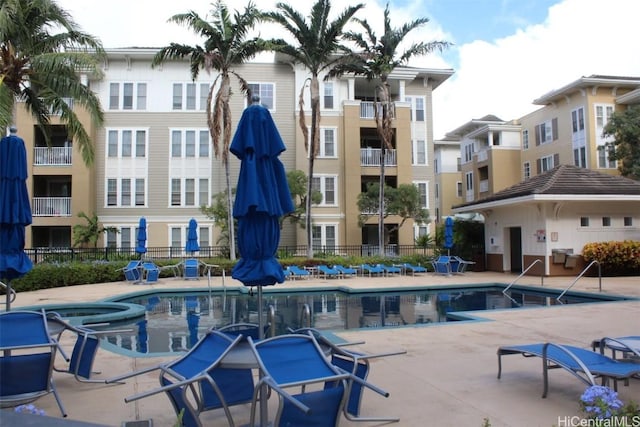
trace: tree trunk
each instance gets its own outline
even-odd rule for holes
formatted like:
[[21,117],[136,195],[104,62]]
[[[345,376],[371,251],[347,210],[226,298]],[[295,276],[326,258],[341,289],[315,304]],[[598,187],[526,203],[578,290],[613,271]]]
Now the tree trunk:
[[313,181],[314,161],[318,150],[319,140],[319,135],[318,130],[320,118],[319,97],[319,82],[317,76],[313,76],[310,83],[311,103],[311,134],[308,154],[309,158],[308,165],[308,176],[305,225],[307,236],[307,256],[309,259],[313,258],[312,221],[311,217],[312,195]]

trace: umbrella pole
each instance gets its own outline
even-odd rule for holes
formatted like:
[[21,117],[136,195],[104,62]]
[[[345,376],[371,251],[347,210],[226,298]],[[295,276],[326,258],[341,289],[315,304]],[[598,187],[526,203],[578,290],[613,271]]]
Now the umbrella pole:
[[8,280],[5,286],[6,298],[6,303],[5,308],[8,313],[10,310],[11,298],[12,290],[10,282],[10,280]]
[[[267,399],[268,393],[267,386],[263,384],[260,388],[260,400],[259,404],[260,418],[260,426],[264,427],[268,426],[268,412]],[[258,286],[258,316],[259,336],[258,334],[260,340],[264,339],[263,297],[263,291],[262,286]]]

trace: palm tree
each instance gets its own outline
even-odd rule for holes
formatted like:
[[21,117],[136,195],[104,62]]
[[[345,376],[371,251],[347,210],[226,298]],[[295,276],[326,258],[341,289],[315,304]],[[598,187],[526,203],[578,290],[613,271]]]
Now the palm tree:
[[276,11],[267,13],[269,19],[281,25],[297,41],[297,45],[292,45],[280,40],[276,42],[278,51],[288,55],[294,63],[302,64],[310,73],[309,84],[311,107],[311,124],[310,135],[306,124],[303,95],[306,85],[302,86],[299,98],[299,122],[308,155],[308,177],[305,216],[305,227],[307,235],[307,258],[313,258],[311,211],[313,191],[312,189],[314,161],[319,149],[320,100],[319,85],[319,77],[322,72],[331,70],[347,59],[351,49],[341,44],[344,28],[358,10],[365,6],[361,3],[357,5],[348,7],[333,21],[328,21],[331,7],[329,0],[318,0],[312,7],[308,23],[305,17],[286,3],[277,3]]
[[[49,124],[51,115],[59,115],[61,120],[67,127],[68,136],[76,141],[86,165],[92,164],[95,154],[94,146],[82,123],[71,107],[65,102],[65,98],[71,98],[78,104],[86,109],[97,127],[103,124],[103,113],[99,100],[87,85],[83,84],[80,74],[100,75],[99,60],[103,52],[99,40],[81,31],[70,15],[51,0],[3,0],[0,5],[0,128],[5,128],[13,121],[17,102],[22,102],[34,118],[46,141],[50,143],[51,131]],[[62,31],[51,34],[51,30]]]
[[119,233],[118,229],[115,227],[104,227],[99,222],[98,217],[94,212],[91,217],[81,211],[78,216],[86,221],[86,225],[80,224],[73,225],[74,246],[85,246],[90,245],[94,248],[97,248],[98,241],[101,235],[108,232]]
[[377,37],[367,20],[353,19],[364,28],[364,34],[351,31],[345,33],[345,38],[356,44],[357,50],[350,61],[344,62],[341,66],[334,69],[332,75],[338,75],[348,72],[365,76],[367,80],[378,80],[379,84],[376,87],[374,110],[377,131],[381,140],[380,161],[379,199],[378,206],[379,211],[378,224],[379,246],[380,254],[384,255],[385,238],[384,217],[385,158],[387,149],[393,149],[392,143],[394,132],[392,125],[393,115],[393,104],[391,99],[388,78],[396,67],[407,64],[411,58],[421,55],[425,55],[437,50],[441,51],[451,43],[443,41],[421,42],[413,43],[399,54],[399,48],[409,33],[429,22],[429,18],[418,18],[397,28],[391,27],[389,4],[384,9],[384,32],[381,37]]
[[[220,157],[225,168],[228,211],[228,224],[233,224],[232,207],[232,196],[228,158],[231,135],[231,113],[229,102],[231,95],[230,76],[234,75],[239,80],[242,92],[249,96],[249,87],[246,81],[233,69],[234,65],[242,64],[261,52],[268,50],[270,44],[257,37],[247,40],[247,35],[257,23],[264,19],[262,13],[250,2],[241,13],[236,11],[232,18],[227,7],[222,0],[218,0],[213,6],[211,13],[212,22],[208,22],[193,11],[172,16],[168,21],[189,27],[204,39],[203,45],[191,46],[174,42],[158,51],[152,63],[153,68],[167,60],[190,57],[191,78],[196,81],[201,69],[209,73],[214,69],[218,74],[210,88],[206,110],[207,122],[212,139],[216,158]],[[236,260],[234,227],[230,226],[229,231],[230,259]]]

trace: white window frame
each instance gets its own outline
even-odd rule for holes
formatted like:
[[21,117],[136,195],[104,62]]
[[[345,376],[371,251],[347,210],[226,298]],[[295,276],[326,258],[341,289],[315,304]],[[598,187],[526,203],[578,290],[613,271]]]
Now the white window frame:
[[603,134],[605,128],[612,115],[615,110],[613,104],[594,104],[595,124],[595,128],[596,142],[598,154],[598,169],[617,169],[617,160],[610,161],[608,158],[608,150],[605,148],[607,143],[612,141],[613,137],[605,138]]
[[419,238],[425,235],[430,235],[431,231],[431,224],[417,223],[413,225],[414,235],[414,241],[415,241]]
[[265,82],[251,81],[253,82],[248,82],[248,86],[252,89],[252,94],[256,95],[256,85],[257,87],[257,94],[260,98],[260,103],[272,112],[276,111],[276,87],[275,83],[271,82]]
[[555,167],[554,162],[554,155],[547,155],[549,156],[544,156],[540,158],[540,165],[541,173],[548,171],[554,168]]
[[[196,158],[208,158],[210,154],[209,146],[210,144],[210,134],[208,129],[204,128],[171,128],[169,131],[169,147],[170,157],[175,159],[182,158],[187,158],[191,159]],[[188,153],[187,149],[189,148],[188,137],[189,135],[193,135],[192,154]],[[180,147],[180,155],[174,152],[174,148],[178,148],[178,144]],[[179,135],[179,145],[175,139]],[[206,144],[206,149],[202,146]]]
[[425,97],[421,96],[406,96],[404,101],[410,103],[410,114],[412,122],[421,122],[421,123],[426,121],[426,101]]
[[[105,180],[105,201],[104,199],[105,208],[143,207],[147,205],[146,195],[147,193],[146,188],[147,182],[146,178],[135,177],[131,176],[118,177],[120,178],[108,177]],[[124,204],[125,198],[125,193],[123,190],[123,185],[128,182],[127,199],[129,204]],[[109,202],[115,200],[115,204]]]
[[425,209],[429,209],[429,181],[413,181],[413,185],[417,187],[418,188],[419,196],[421,199],[421,207]]
[[[323,82],[322,106],[322,108],[327,110],[331,110],[335,109],[335,86],[333,81]],[[330,103],[326,102],[330,99]],[[331,104],[328,107],[327,104]]]
[[539,130],[538,134],[540,139],[539,141],[540,145],[549,143],[553,141],[553,129],[552,120],[548,120],[542,123],[541,123],[536,126]]
[[[426,139],[418,139],[416,140],[412,140],[413,144],[412,151],[412,165],[418,165],[423,166],[428,164],[428,156],[427,143]],[[423,154],[424,159],[420,159],[420,154]]]
[[522,131],[522,140],[523,150],[528,150],[529,148],[529,131],[526,129]]
[[[106,128],[106,134],[107,148],[105,154],[107,159],[124,158],[142,158],[146,157],[149,130],[145,128]],[[123,155],[123,151],[128,147],[129,155]],[[129,135],[130,139],[125,146],[126,135]],[[142,142],[139,141],[142,137]]]
[[[320,127],[320,132],[319,149],[318,158],[337,158],[337,136],[338,132],[337,127]],[[327,133],[333,134],[333,143],[331,144],[333,147],[333,155],[327,155],[326,144],[327,146],[327,138],[326,140]]]
[[[135,247],[137,232],[137,225],[122,225],[105,224],[105,228],[115,228],[118,232],[109,232],[105,233],[105,238],[103,242],[103,247],[108,248],[110,247],[113,248],[133,249]],[[126,234],[124,230],[128,230],[129,236],[129,245],[124,246],[122,236]]]
[[526,180],[530,179],[531,177],[531,163],[528,161],[527,161],[523,163],[523,179]]
[[[121,111],[142,110],[146,110],[147,100],[147,82],[118,81],[114,81],[109,83],[109,111]],[[125,105],[125,87],[129,87],[132,93],[126,98],[130,100],[130,105]]]
[[[210,198],[210,189],[209,180],[205,178],[189,177],[170,177],[169,180],[168,192],[169,208],[191,208],[203,205],[201,198],[206,191],[206,197]],[[174,204],[174,195],[179,197],[179,203]],[[205,191],[201,191],[200,185],[205,185],[206,187]],[[208,206],[210,202],[203,203]],[[177,184],[177,188],[173,186]]]
[[171,102],[171,107],[172,111],[199,112],[206,110],[206,101],[208,97],[210,87],[210,83],[187,81],[176,81],[172,83]]
[[[314,184],[312,184],[315,190],[319,191],[322,195],[322,200],[318,206],[325,207],[333,207],[338,206],[338,175],[326,175],[318,174],[313,177]],[[333,181],[333,187],[334,199],[333,203],[327,203],[326,199],[327,187],[327,182],[331,180]],[[315,185],[316,180],[319,184]]]
[[[334,251],[339,245],[338,223],[314,223],[312,226],[312,236],[313,236],[314,232],[318,229],[320,229],[320,246],[323,248],[332,248]],[[332,247],[327,244],[327,229],[331,227],[334,231],[334,239],[335,243]],[[316,240],[312,237],[312,245],[315,247],[317,245],[313,242]]]

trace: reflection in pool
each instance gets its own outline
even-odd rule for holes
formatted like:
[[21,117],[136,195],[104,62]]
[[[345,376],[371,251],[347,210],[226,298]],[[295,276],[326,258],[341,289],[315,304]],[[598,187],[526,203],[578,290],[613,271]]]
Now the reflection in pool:
[[[510,298],[503,295],[504,285],[485,285],[454,288],[414,288],[410,290],[353,292],[345,292],[340,290],[304,292],[264,292],[264,307],[272,312],[276,335],[284,333],[289,329],[310,326],[322,330],[335,332],[349,329],[395,327],[461,320],[453,313],[467,311],[505,309],[527,306],[545,306],[559,304],[556,300],[557,292],[524,287],[511,287]],[[257,296],[242,292],[201,292],[179,293],[174,291],[142,294],[117,301],[143,305],[146,310],[145,319],[117,325],[133,328],[131,333],[117,334],[106,338],[114,351],[130,352],[135,356],[186,351],[211,327],[219,327],[232,323],[258,321]],[[602,296],[579,293],[565,296],[563,303],[603,302]]]

